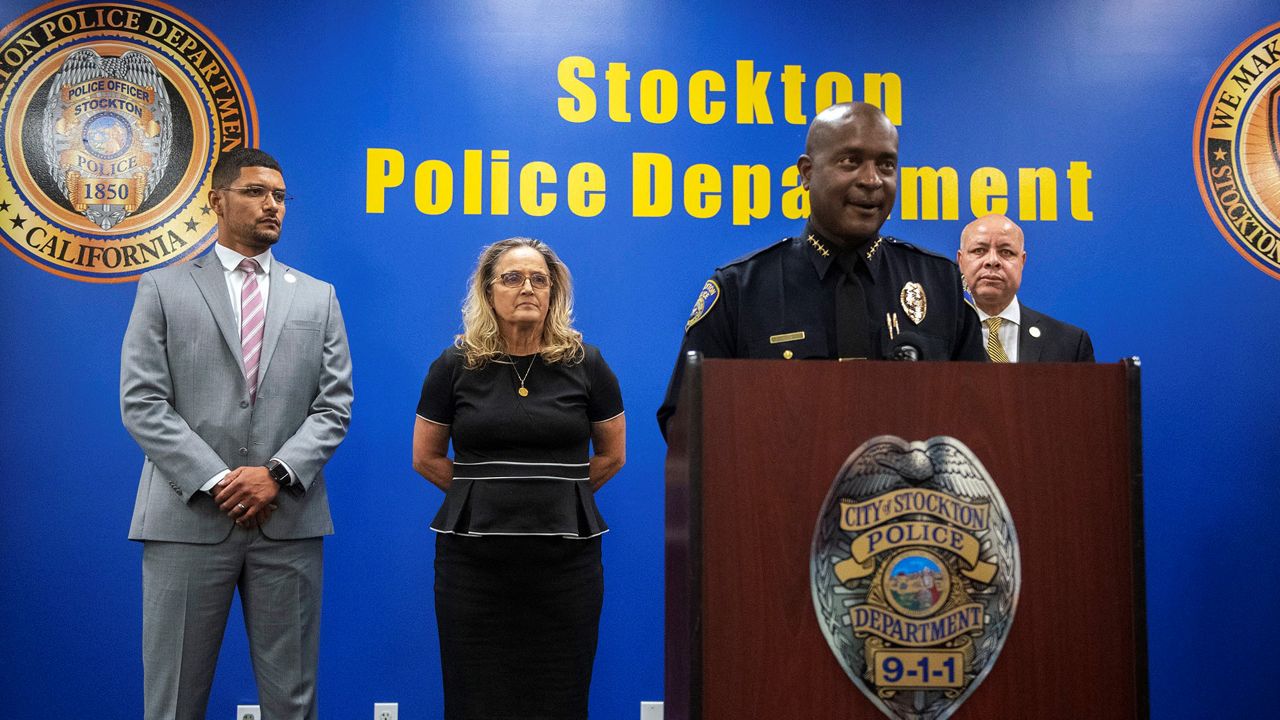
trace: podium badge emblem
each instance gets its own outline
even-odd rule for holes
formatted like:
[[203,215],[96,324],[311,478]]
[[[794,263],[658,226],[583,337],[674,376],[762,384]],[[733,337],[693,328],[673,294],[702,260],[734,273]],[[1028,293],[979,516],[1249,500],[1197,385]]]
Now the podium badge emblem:
[[1019,552],[1013,520],[997,487],[977,457],[958,439],[942,436],[915,443],[888,435],[872,438],[852,453],[841,469],[823,505],[814,532],[810,562],[811,592],[819,625],[839,664],[858,688],[887,716],[901,720],[942,720],[951,716],[991,671],[1012,626],[1021,581]]

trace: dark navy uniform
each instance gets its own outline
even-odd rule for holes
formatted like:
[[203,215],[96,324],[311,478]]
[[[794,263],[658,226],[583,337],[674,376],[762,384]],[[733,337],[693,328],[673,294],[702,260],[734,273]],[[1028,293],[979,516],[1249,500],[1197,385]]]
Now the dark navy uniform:
[[[686,352],[698,351],[711,358],[837,359],[837,290],[843,270],[836,260],[835,246],[808,228],[803,236],[786,239],[719,267],[700,294],[686,327],[686,332],[658,419],[664,434],[678,397]],[[961,274],[953,261],[884,235],[868,245],[845,252],[859,253],[857,274],[863,287],[869,320],[869,359],[882,359],[892,352],[901,333],[909,333],[910,343],[918,348],[921,360],[986,360],[978,317],[963,298]]]

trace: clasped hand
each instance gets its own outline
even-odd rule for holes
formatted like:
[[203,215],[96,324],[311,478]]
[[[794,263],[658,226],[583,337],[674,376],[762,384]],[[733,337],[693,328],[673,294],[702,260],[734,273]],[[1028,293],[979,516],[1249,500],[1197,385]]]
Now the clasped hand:
[[271,476],[267,468],[260,466],[243,466],[232,470],[214,486],[214,499],[221,510],[243,527],[261,526],[266,523],[272,513],[277,507],[273,502],[279,490],[279,485]]

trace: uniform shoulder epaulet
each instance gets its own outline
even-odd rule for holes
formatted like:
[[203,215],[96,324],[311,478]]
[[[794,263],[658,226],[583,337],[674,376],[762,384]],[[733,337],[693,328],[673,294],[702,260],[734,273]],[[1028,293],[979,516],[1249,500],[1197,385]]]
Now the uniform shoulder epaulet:
[[891,236],[883,236],[883,240],[888,244],[926,256],[943,260],[948,262],[954,264],[954,260],[936,252],[923,248],[913,244]]
[[775,243],[756,249],[732,260],[718,267],[717,270],[722,270],[748,261],[752,259],[778,250],[788,245],[794,238],[783,238]]

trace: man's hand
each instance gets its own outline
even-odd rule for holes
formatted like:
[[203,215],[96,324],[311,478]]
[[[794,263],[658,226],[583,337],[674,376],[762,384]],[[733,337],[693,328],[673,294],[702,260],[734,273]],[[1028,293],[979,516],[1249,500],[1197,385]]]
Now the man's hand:
[[272,503],[278,492],[279,486],[271,476],[267,468],[262,466],[243,466],[230,471],[227,476],[215,485],[214,500],[218,503],[221,510],[226,513],[239,524],[245,527],[263,524],[275,508]]
[[244,519],[236,520],[236,524],[244,528],[262,527],[266,524],[270,516],[277,508],[276,503],[270,503],[259,510],[254,518],[246,520]]

